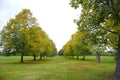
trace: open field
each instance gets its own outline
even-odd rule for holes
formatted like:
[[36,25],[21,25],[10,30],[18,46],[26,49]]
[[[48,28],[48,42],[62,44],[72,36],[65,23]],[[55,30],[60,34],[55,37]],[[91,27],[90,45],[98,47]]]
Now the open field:
[[73,60],[62,57],[55,57],[42,60],[32,61],[33,57],[28,56],[24,57],[24,61],[26,61],[22,64],[20,64],[20,57],[18,56],[14,56],[10,57],[0,57],[0,80],[113,80],[110,78],[114,71],[115,67],[115,62],[114,57],[108,56],[109,57],[104,56],[101,58],[101,62],[100,64],[96,63],[95,58],[94,56],[87,56],[85,61],[73,59]]

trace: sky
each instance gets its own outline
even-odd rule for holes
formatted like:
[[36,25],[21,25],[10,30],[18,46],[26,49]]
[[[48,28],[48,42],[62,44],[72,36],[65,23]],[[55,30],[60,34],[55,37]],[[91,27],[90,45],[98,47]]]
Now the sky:
[[80,14],[80,8],[76,10],[69,5],[70,1],[71,0],[0,0],[0,30],[2,30],[5,25],[9,20],[10,18],[14,18],[19,12],[26,8],[26,9],[30,9],[30,10],[33,14],[33,15],[37,20],[40,25],[40,26],[48,35],[50,39],[52,39],[55,44],[57,49],[60,50],[63,46],[71,37],[71,35],[77,31],[77,26],[73,21],[74,19],[78,19]]

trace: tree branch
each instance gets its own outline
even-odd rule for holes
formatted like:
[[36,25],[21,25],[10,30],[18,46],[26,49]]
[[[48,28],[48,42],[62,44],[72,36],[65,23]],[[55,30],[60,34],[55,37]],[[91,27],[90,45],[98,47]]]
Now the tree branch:
[[111,33],[115,34],[120,35],[119,33],[112,30],[103,28],[104,27],[99,27],[102,29]]

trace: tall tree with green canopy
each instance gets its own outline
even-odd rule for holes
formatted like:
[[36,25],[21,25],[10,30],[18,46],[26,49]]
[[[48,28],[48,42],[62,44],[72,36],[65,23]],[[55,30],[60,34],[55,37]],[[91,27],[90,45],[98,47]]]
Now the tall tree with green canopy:
[[[103,37],[102,38],[103,43],[105,40],[105,42],[107,41],[110,45],[111,43],[113,48],[114,47],[118,52],[115,71],[114,75],[114,79],[118,78],[116,77],[120,78],[120,4],[119,0],[71,0],[70,4],[71,4],[72,7],[77,8],[80,6],[82,7],[82,13],[79,20],[76,21],[78,26],[80,27],[78,29],[81,31],[86,30],[90,32],[91,38],[94,38],[95,36],[95,39],[99,36]],[[94,37],[91,36],[94,35]]]
[[38,23],[37,23],[35,18],[31,16],[33,15],[32,14],[29,9],[23,9],[22,11],[15,16],[15,18],[9,20],[6,26],[4,26],[3,30],[1,32],[1,44],[4,52],[5,50],[5,52],[10,54],[17,53],[21,55],[21,63],[23,63],[23,57],[24,55],[29,53],[29,48],[28,44],[30,40],[29,29],[31,27],[38,25]]

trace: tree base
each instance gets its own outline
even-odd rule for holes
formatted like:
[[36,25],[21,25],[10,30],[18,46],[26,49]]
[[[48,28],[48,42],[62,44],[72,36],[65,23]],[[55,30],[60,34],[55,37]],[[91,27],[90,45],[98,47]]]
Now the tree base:
[[116,73],[112,76],[114,76],[113,79],[114,80],[120,80],[120,74],[116,74]]

